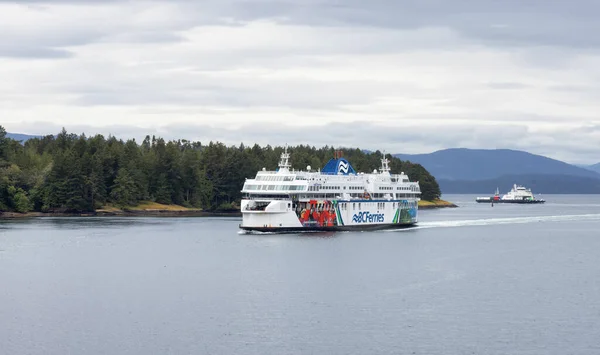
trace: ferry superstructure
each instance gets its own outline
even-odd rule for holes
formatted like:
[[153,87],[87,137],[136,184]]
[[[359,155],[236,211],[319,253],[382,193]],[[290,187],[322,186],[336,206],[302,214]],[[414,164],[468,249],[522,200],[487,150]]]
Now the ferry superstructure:
[[292,170],[289,161],[290,155],[285,147],[276,171],[259,171],[253,179],[247,179],[241,191],[243,195],[240,208],[243,216],[240,228],[244,230],[266,232],[323,231],[386,229],[411,227],[417,223],[418,208],[421,192],[418,182],[411,182],[406,174],[390,174],[389,159],[381,158],[381,168],[370,173],[356,172],[350,163],[338,152],[321,170],[313,171],[309,165],[305,171]]

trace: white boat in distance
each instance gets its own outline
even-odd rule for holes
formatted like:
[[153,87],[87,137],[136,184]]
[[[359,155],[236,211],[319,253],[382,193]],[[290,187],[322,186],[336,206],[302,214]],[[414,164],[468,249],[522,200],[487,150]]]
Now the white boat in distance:
[[537,204],[546,202],[542,199],[536,199],[531,190],[520,185],[514,184],[512,189],[506,194],[501,197],[500,198],[498,189],[493,197],[477,197],[476,200],[479,203],[506,203],[529,204]]
[[406,173],[391,174],[387,158],[381,159],[381,168],[370,173],[356,172],[350,163],[342,157],[342,151],[336,151],[334,157],[321,170],[315,171],[309,166],[303,171],[292,170],[289,161],[290,156],[286,147],[281,157],[277,171],[259,171],[253,179],[246,179],[242,192],[243,196],[241,202],[242,222],[239,227],[244,230],[266,232],[329,231],[404,228],[417,224],[418,203],[421,193],[418,182],[410,182]]

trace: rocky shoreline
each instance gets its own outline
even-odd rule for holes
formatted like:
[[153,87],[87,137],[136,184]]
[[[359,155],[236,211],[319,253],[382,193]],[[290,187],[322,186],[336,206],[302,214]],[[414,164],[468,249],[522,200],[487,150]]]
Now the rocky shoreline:
[[441,206],[431,205],[419,206],[419,210],[430,210],[434,209],[453,208],[458,208],[458,206],[453,204],[449,205],[439,205]]
[[425,201],[421,200],[423,201],[419,201],[419,210],[439,209],[442,208],[457,208],[459,207],[455,204],[448,201],[443,200]]

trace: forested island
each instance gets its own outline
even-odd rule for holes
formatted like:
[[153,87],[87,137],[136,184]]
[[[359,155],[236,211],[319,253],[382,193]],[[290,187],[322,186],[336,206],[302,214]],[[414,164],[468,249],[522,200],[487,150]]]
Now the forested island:
[[[275,170],[283,147],[262,146],[227,146],[219,142],[210,142],[206,144],[184,140],[167,141],[162,138],[148,136],[139,144],[133,138],[126,141],[110,136],[95,135],[91,137],[69,133],[64,129],[56,135],[50,135],[21,142],[8,138],[5,129],[0,125],[0,212],[89,213],[112,208],[126,209],[145,204],[177,205],[204,211],[236,211],[241,197],[240,191],[246,178],[254,177],[257,171],[263,168]],[[421,166],[387,155],[393,172],[405,172],[412,181],[419,181],[423,200],[437,201],[442,193],[434,177]],[[294,169],[303,169],[307,166],[322,167],[339,148],[326,146],[321,148],[300,145],[288,148]],[[344,155],[358,171],[370,171],[380,167],[381,152],[366,153],[357,148],[342,148]]]

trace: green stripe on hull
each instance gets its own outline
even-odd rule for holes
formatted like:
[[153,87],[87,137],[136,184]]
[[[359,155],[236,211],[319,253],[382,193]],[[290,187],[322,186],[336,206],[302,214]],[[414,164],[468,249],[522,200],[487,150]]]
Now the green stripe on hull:
[[400,209],[396,209],[396,212],[392,222],[393,223],[395,224],[399,222]]
[[339,203],[336,201],[334,201],[336,213],[337,223],[338,226],[342,226],[344,225],[341,214],[339,207]]

